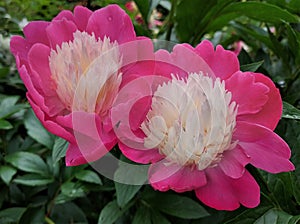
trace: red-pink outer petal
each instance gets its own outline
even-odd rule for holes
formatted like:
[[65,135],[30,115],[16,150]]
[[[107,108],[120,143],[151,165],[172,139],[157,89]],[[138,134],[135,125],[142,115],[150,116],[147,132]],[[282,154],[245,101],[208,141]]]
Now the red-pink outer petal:
[[243,176],[237,179],[233,179],[227,176],[218,168],[210,168],[206,170],[207,179],[207,183],[206,185],[195,190],[197,197],[205,204],[209,206],[218,210],[234,210],[238,208],[241,204],[246,207],[251,208],[255,207],[259,204],[260,200],[260,189],[254,178],[251,176],[247,170],[244,172]]
[[255,82],[260,83],[262,83],[269,88],[268,99],[268,100],[264,105],[262,109],[257,113],[253,114],[247,114],[239,116],[238,120],[242,120],[245,121],[262,125],[272,130],[274,130],[276,127],[281,117],[282,111],[282,101],[279,90],[277,89],[271,79],[264,75],[259,73],[253,73],[255,78]]
[[110,5],[106,7],[98,10],[93,13],[90,17],[87,26],[87,31],[90,33],[94,33],[96,37],[100,37],[102,39],[106,36],[110,38],[111,41],[117,41],[119,44],[130,41],[135,39],[135,34],[133,25],[129,16],[119,6],[115,5]]
[[286,172],[289,171],[294,170],[294,165],[289,161],[291,154],[290,149],[286,142],[271,130],[263,126],[246,122],[238,121],[236,127],[236,131],[234,132],[233,139],[239,141],[238,143],[243,149],[247,155],[251,158],[250,163],[258,168],[265,170],[272,173]]
[[193,190],[203,186],[206,184],[206,177],[204,172],[190,167],[182,166],[174,164],[164,164],[169,161],[161,160],[160,162],[152,164],[149,169],[149,181],[154,189],[162,191],[166,191],[171,189],[177,192],[183,192]]

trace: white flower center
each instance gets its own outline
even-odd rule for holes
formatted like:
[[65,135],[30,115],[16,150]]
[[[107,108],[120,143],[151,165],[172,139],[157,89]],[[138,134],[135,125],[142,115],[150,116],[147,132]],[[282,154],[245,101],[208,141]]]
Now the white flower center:
[[104,117],[112,104],[117,93],[121,80],[121,76],[119,72],[122,60],[117,43],[111,43],[109,38],[105,37],[103,40],[95,38],[94,34],[90,35],[85,32],[76,31],[74,34],[74,40],[69,42],[64,42],[61,47],[57,46],[56,50],[52,50],[50,56],[49,60],[52,77],[56,84],[56,91],[60,99],[69,111],[79,111],[94,112]]
[[145,134],[144,144],[146,148],[157,148],[161,154],[165,155],[168,161],[185,166],[190,165],[202,170],[210,166],[214,166],[221,160],[223,151],[232,149],[237,143],[232,141],[232,136],[236,123],[237,106],[235,102],[231,102],[231,93],[225,90],[225,82],[221,82],[219,78],[215,80],[202,74],[193,73],[185,80],[179,80],[173,76],[172,81],[159,86],[153,97],[151,109],[147,115],[147,119],[142,123],[141,128]]

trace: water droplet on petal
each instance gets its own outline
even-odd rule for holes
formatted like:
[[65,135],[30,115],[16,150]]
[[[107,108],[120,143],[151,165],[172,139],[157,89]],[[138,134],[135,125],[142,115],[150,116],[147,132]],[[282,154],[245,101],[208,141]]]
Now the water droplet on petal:
[[107,18],[108,21],[112,21],[112,16],[110,16],[108,17]]

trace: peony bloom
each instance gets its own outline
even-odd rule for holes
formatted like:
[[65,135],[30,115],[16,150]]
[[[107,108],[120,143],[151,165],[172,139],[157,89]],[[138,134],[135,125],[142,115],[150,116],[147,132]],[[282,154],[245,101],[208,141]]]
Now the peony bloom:
[[[46,129],[70,142],[66,155],[66,165],[77,165],[97,160],[116,144],[116,137],[113,131],[109,116],[111,107],[117,93],[122,80],[122,67],[125,60],[127,64],[139,53],[135,51],[136,42],[144,39],[136,37],[132,23],[127,14],[117,5],[111,5],[93,12],[81,6],[76,7],[73,14],[69,11],[62,11],[50,22],[40,21],[30,22],[24,29],[24,38],[20,36],[14,36],[11,41],[11,50],[16,59],[18,71],[28,91],[27,97],[35,113]],[[133,43],[128,46],[122,47],[128,43]]]
[[[169,72],[162,81],[152,81],[156,78],[144,77],[144,81],[138,81],[137,86],[145,92],[131,104],[131,110],[128,109],[129,119],[127,123],[121,119],[121,123],[115,130],[119,140],[119,147],[128,158],[138,163],[151,164],[149,170],[149,181],[154,189],[161,191],[173,190],[177,192],[182,192],[194,190],[198,199],[208,206],[221,210],[235,210],[241,205],[250,208],[256,207],[260,201],[260,191],[259,186],[245,167],[247,163],[271,173],[287,172],[295,168],[289,160],[291,152],[288,146],[278,135],[273,132],[281,116],[282,110],[282,101],[278,90],[269,78],[259,73],[247,72],[240,72],[237,56],[232,52],[217,46],[216,51],[210,41],[204,41],[195,48],[185,44],[176,45],[171,53],[160,49],[156,54],[156,60],[159,65],[160,72],[154,72],[155,76],[161,72]],[[119,99],[124,95],[129,94],[134,82],[129,82],[127,91],[125,86],[121,89]],[[115,106],[113,116],[113,123],[117,121],[121,115]],[[138,114],[135,108],[139,108]]]

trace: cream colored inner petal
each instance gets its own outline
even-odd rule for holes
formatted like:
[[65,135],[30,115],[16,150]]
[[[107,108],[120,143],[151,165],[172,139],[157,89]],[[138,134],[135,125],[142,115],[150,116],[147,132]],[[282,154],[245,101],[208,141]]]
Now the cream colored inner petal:
[[74,34],[74,40],[72,41],[62,43],[61,47],[57,46],[56,50],[52,50],[50,56],[49,60],[52,77],[56,84],[56,92],[68,111],[83,111],[92,113],[94,112],[104,117],[112,104],[116,95],[121,82],[120,68],[122,61],[117,42],[111,42],[109,38],[105,37],[103,40],[95,38],[94,34],[91,35],[85,32],[76,31]]
[[191,165],[197,167],[197,169],[202,170],[210,166],[215,166],[220,160],[224,151],[232,149],[236,143],[232,141],[232,136],[236,123],[237,106],[235,102],[231,102],[231,93],[226,91],[224,82],[219,79],[214,80],[211,78],[202,74],[191,73],[186,80],[179,79],[174,76],[171,81],[160,86],[154,94],[151,109],[147,115],[147,119],[142,123],[141,128],[145,134],[144,144],[146,148],[158,148],[160,153],[166,156],[169,162],[184,165]]

